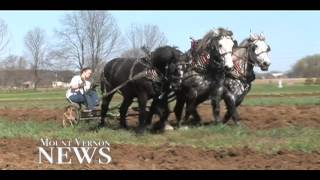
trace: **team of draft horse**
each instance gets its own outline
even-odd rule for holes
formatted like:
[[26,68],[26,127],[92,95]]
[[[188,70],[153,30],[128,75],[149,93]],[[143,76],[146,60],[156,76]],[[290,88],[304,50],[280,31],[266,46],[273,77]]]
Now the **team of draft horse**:
[[[140,134],[147,130],[154,132],[163,132],[170,113],[169,103],[174,99],[176,103],[173,110],[177,121],[176,128],[180,128],[183,123],[201,124],[201,117],[197,110],[197,106],[206,100],[210,100],[214,117],[212,124],[227,123],[230,118],[238,125],[239,123],[239,115],[237,108],[241,103],[250,90],[251,84],[255,79],[254,66],[259,66],[262,71],[267,71],[271,63],[269,57],[270,46],[266,42],[264,34],[251,34],[239,44],[234,40],[232,31],[222,28],[218,28],[209,31],[203,38],[196,40],[192,39],[190,49],[184,53],[175,47],[167,46],[159,47],[151,52],[145,51],[146,55],[142,58],[117,58],[113,59],[106,64],[101,75],[101,90],[103,94],[101,109],[101,120],[99,127],[108,126],[108,121],[106,115],[109,109],[109,105],[115,93],[120,90],[123,100],[120,107],[120,128],[128,128],[126,118],[128,109],[136,97],[139,111],[139,122],[136,132]],[[227,110],[223,118],[220,118],[220,100],[224,100]],[[152,116],[158,115],[159,121],[152,124]],[[147,108],[147,102],[151,99],[151,106]],[[182,113],[185,106],[185,112],[183,117]],[[191,115],[193,120],[188,121]]]

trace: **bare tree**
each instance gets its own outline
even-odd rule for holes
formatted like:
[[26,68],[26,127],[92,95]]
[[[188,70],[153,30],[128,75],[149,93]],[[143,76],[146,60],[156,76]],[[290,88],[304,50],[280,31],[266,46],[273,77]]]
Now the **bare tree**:
[[46,61],[49,66],[48,70],[58,71],[62,70],[66,70],[73,69],[74,67],[74,62],[68,60],[65,56],[68,52],[66,50],[62,49],[57,50],[55,49],[48,49],[48,51],[46,57]]
[[121,57],[126,58],[141,58],[145,56],[145,53],[140,49],[142,48],[132,48],[130,49],[129,49],[125,51],[121,54]]
[[33,71],[34,77],[34,89],[36,89],[38,84],[40,80],[39,73],[39,69],[40,69],[42,64],[43,64],[44,59],[46,50],[45,41],[45,31],[39,28],[35,28],[34,30],[28,31],[25,37],[25,44],[27,48],[27,49],[31,55],[32,59],[31,67]]
[[59,44],[59,48],[60,54],[58,53],[60,57],[73,62],[76,62],[78,68],[80,69],[85,66],[89,66],[95,71],[99,71],[99,67],[110,54],[114,52],[114,51],[118,45],[118,41],[120,36],[120,33],[116,23],[112,16],[108,12],[104,11],[81,11],[79,12],[75,12],[68,14],[66,14],[62,22],[64,28],[57,33],[61,40]]
[[23,57],[14,55],[8,55],[8,56],[4,58],[0,65],[1,69],[0,70],[1,73],[0,86],[18,86],[21,81],[23,81],[22,75],[21,77],[21,72],[25,71],[28,67],[28,63]]
[[135,58],[139,58],[143,53],[143,51],[141,51],[141,47],[145,47],[149,51],[151,51],[158,47],[166,44],[167,40],[164,33],[160,31],[159,27],[156,25],[147,24],[143,26],[142,25],[132,24],[130,28],[127,32],[127,37],[131,45],[132,46],[126,51],[121,55],[124,57],[130,56]]
[[86,32],[88,39],[89,50],[90,64],[92,69],[95,70],[102,64],[103,60],[107,58],[115,49],[120,36],[120,33],[113,17],[108,13],[104,11],[87,11],[83,13],[84,22],[88,22],[86,28]]
[[26,59],[24,57],[20,56],[18,59],[16,67],[18,70],[23,70],[28,69],[28,63]]
[[81,19],[81,15],[78,13],[69,13],[71,14],[66,14],[61,21],[62,24],[64,28],[61,30],[56,32],[60,40],[57,50],[55,51],[55,55],[59,57],[58,58],[67,60],[74,61],[76,65],[79,69],[82,69],[85,63],[85,41],[84,24],[82,24]]
[[9,40],[8,27],[4,20],[0,19],[0,53],[2,54],[6,48],[9,42]]
[[16,69],[18,58],[19,57],[14,55],[10,55],[8,56],[3,60],[2,61],[2,67],[7,70],[12,70]]

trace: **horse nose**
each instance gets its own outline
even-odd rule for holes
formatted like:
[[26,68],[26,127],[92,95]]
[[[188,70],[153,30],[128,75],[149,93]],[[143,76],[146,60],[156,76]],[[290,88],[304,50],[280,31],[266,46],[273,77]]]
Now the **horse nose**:
[[232,68],[228,66],[226,66],[224,67],[226,71],[231,71]]
[[263,66],[269,66],[269,63],[265,61],[265,62],[262,63]]

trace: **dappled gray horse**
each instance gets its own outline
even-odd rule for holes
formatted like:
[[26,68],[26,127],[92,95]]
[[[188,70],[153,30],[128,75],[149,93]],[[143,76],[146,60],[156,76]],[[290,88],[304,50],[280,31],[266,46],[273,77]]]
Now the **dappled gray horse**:
[[225,102],[227,107],[227,111],[222,122],[225,123],[232,117],[233,121],[237,124],[239,123],[239,116],[237,108],[243,101],[245,96],[247,95],[251,88],[251,82],[255,80],[255,75],[253,70],[254,66],[258,65],[262,71],[267,71],[271,63],[268,53],[271,51],[270,46],[266,43],[264,34],[256,35],[258,34],[251,34],[250,37],[241,42],[239,46],[234,49],[233,56],[234,67],[232,71],[227,74],[224,84],[223,98]]
[[223,86],[225,77],[225,73],[231,70],[233,66],[232,56],[232,51],[234,44],[236,44],[232,37],[233,33],[231,31],[221,28],[209,32],[201,39],[193,43],[191,48],[187,53],[189,64],[192,64],[186,68],[183,74],[183,78],[180,90],[176,91],[176,95],[177,99],[174,111],[179,125],[180,125],[182,112],[185,103],[186,105],[186,111],[185,120],[188,120],[190,114],[192,114],[196,122],[200,122],[201,119],[196,110],[198,104],[211,97],[211,102],[214,112],[214,120],[220,122],[219,111],[216,110],[219,106],[220,99],[223,92]]

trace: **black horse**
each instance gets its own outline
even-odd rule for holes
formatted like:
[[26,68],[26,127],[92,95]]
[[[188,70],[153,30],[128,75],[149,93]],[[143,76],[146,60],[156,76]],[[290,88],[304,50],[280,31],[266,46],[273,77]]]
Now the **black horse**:
[[223,98],[225,103],[227,107],[227,111],[222,122],[225,123],[232,117],[233,120],[238,126],[239,122],[239,114],[237,108],[242,102],[245,96],[247,95],[251,88],[251,84],[255,79],[255,74],[253,69],[255,65],[258,65],[262,71],[267,71],[270,64],[270,60],[267,53],[271,50],[269,45],[265,41],[265,36],[261,34],[259,35],[251,35],[250,38],[246,39],[242,42],[241,42],[239,47],[235,48],[233,55],[234,64],[234,68],[226,77],[224,85]]
[[186,68],[180,90],[176,92],[176,105],[174,110],[178,123],[179,127],[181,123],[181,117],[184,104],[186,103],[186,111],[185,120],[188,120],[190,114],[192,114],[196,122],[200,122],[202,120],[196,110],[198,104],[211,97],[211,103],[213,107],[214,116],[215,122],[220,122],[219,111],[219,104],[221,96],[223,92],[223,86],[226,72],[230,71],[233,66],[232,59],[232,49],[236,42],[232,38],[233,33],[231,31],[221,28],[206,34],[203,39],[201,39],[193,43],[191,49],[187,52],[191,66]]
[[179,59],[182,54],[176,47],[164,46],[165,47],[160,47],[150,54],[150,58],[135,59],[133,58],[117,58],[112,60],[105,65],[101,82],[101,90],[103,93],[105,88],[109,95],[104,95],[102,103],[101,122],[100,126],[106,125],[104,119],[105,119],[109,104],[115,92],[116,91],[111,92],[114,88],[125,85],[119,89],[123,97],[123,101],[120,108],[120,126],[127,129],[126,116],[128,108],[132,103],[134,98],[138,98],[139,112],[139,125],[137,129],[137,133],[142,133],[145,131],[147,114],[146,109],[147,101],[152,98],[154,98],[150,109],[155,113],[160,114],[160,122],[157,127],[163,128],[165,121],[169,115],[169,110],[167,100],[167,96],[171,88],[175,86],[175,63],[179,61]]

